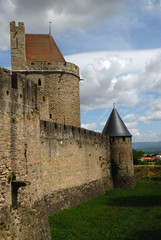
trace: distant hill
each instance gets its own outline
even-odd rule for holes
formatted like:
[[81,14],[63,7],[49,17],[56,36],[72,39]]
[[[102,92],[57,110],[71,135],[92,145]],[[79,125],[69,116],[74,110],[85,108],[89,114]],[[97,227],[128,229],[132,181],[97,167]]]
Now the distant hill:
[[161,154],[161,142],[133,142],[132,145],[133,149],[135,149],[139,151],[139,150],[150,153],[151,152],[160,152]]

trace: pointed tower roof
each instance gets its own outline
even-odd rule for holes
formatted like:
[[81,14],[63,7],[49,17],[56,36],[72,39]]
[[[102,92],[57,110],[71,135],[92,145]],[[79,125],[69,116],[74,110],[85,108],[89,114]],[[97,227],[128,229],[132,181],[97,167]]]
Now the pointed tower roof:
[[26,60],[29,61],[60,61],[65,63],[65,60],[59,49],[51,35],[47,34],[25,34],[26,53]]
[[128,130],[120,116],[115,108],[114,107],[105,126],[102,132],[103,135],[114,137],[117,136],[125,136],[123,137],[129,136],[131,137],[132,136]]

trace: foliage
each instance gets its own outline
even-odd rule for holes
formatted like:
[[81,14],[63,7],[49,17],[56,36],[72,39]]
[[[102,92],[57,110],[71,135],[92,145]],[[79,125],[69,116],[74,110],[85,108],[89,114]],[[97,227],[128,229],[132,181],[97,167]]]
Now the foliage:
[[156,159],[155,161],[155,165],[161,165],[161,160],[160,159]]
[[138,150],[133,149],[133,157],[134,165],[140,164],[139,163],[139,159],[144,156],[145,152],[141,151],[136,151]]
[[149,165],[151,164],[147,161],[145,161],[137,160],[137,164],[134,165]]
[[139,240],[137,239],[146,240],[161,240],[161,182],[147,181],[144,180],[137,183],[137,188],[133,189],[113,189],[109,191],[104,195],[84,203],[71,209],[66,210],[49,217],[50,229],[51,229],[52,239],[57,240]]

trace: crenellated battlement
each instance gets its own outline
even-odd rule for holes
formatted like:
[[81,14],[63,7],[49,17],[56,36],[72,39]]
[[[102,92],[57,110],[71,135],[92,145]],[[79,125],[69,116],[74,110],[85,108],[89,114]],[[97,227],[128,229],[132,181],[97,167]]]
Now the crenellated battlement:
[[17,26],[15,21],[11,21],[13,22],[10,22],[10,26],[11,32],[16,32],[14,33],[19,32],[25,33],[25,29],[24,22],[18,22],[18,24]]
[[98,132],[93,131],[79,127],[70,126],[62,124],[55,123],[47,121],[42,121],[41,119],[40,124],[40,132],[41,136],[51,138],[64,138],[69,137],[76,139],[85,139],[97,141],[102,142],[108,142],[109,140],[110,139],[106,136],[105,136]]
[[30,111],[32,110],[30,109],[38,109],[39,104],[38,101],[38,90],[36,84],[35,84],[26,77],[22,76],[18,73],[12,72],[11,70],[3,69],[5,68],[0,68],[0,107],[1,111],[5,112],[12,113],[14,107],[14,112],[16,112],[16,108],[19,111],[23,111],[21,110],[25,108],[24,107]]

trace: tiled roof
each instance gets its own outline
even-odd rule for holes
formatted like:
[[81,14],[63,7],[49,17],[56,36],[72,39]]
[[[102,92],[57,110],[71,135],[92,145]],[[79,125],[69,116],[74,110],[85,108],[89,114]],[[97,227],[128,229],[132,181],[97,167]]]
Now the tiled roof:
[[25,34],[26,50],[26,60],[29,61],[52,61],[60,61],[65,62],[65,60],[59,49],[56,44],[51,35],[47,34]]
[[132,136],[129,132],[123,121],[119,115],[116,109],[114,108],[111,113],[111,115],[110,115],[108,120],[102,132],[103,135],[114,137],[117,136],[125,136],[123,137],[129,136],[131,137]]

